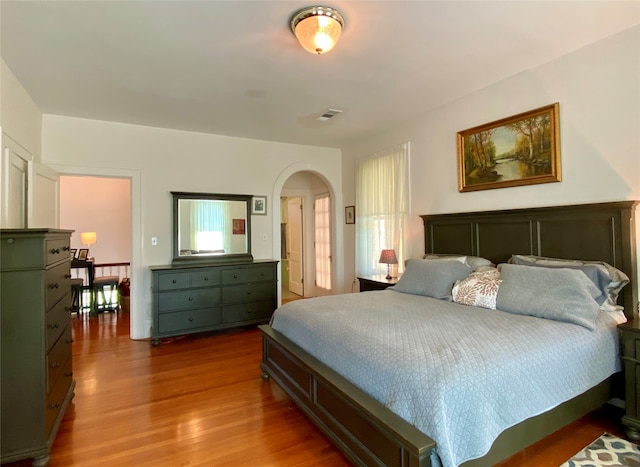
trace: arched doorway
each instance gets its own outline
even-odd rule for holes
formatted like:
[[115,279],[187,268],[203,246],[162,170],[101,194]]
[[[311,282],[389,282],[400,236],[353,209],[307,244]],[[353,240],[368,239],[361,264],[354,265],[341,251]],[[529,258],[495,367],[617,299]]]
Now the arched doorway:
[[[301,244],[301,270],[303,287],[301,296],[308,297],[336,293],[341,293],[344,267],[342,255],[335,254],[342,250],[342,210],[336,207],[342,205],[341,195],[331,184],[327,177],[317,170],[311,169],[306,163],[289,167],[279,177],[274,188],[274,199],[280,199],[280,208],[273,216],[274,257],[280,252],[281,261],[279,269],[280,289],[280,304],[283,298],[291,298],[290,280],[293,275],[291,258],[293,253],[290,249],[292,232],[300,232]],[[301,206],[300,224],[299,228],[290,224],[289,205],[294,205],[299,202]],[[320,222],[316,217],[314,206],[320,198],[323,202],[325,222]],[[323,238],[323,249],[318,258],[316,254],[321,230]],[[322,261],[322,257],[326,258],[326,265],[322,268],[318,267]],[[319,274],[323,274],[323,281],[318,281]]]

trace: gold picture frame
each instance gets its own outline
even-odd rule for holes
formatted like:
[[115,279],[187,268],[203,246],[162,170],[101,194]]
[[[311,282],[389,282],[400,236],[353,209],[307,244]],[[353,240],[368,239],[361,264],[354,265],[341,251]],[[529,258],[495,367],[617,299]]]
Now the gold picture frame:
[[458,158],[458,179],[459,191],[463,192],[546,183],[561,181],[561,167],[559,117],[559,102],[462,131],[457,133]]

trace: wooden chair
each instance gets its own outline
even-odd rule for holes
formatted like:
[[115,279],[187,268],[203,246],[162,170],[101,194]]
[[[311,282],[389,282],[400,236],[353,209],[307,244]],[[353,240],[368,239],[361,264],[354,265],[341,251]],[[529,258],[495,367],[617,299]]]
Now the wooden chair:
[[98,313],[112,311],[117,312],[119,308],[118,291],[119,277],[117,276],[105,276],[101,277],[95,277],[93,283],[93,311],[95,316]]
[[83,293],[84,287],[82,278],[75,278],[71,280],[71,292],[72,296],[71,313],[78,313],[78,317],[82,311],[83,305]]

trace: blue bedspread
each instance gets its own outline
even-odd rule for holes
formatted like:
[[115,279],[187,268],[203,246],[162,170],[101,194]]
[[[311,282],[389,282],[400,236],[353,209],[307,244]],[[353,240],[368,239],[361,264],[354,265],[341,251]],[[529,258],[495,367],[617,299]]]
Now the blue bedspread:
[[444,467],[451,467],[486,454],[497,436],[504,430],[530,417],[546,411],[592,387],[620,369],[616,323],[606,312],[600,314],[594,332],[578,325],[457,304],[425,297],[387,290],[315,298],[288,303],[277,310],[272,320],[272,327],[339,373],[436,441],[438,454]]

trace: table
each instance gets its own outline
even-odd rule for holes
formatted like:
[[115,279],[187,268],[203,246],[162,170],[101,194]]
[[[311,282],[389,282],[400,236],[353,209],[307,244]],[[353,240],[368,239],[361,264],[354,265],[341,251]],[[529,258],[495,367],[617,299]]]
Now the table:
[[640,320],[634,320],[618,326],[622,334],[622,358],[624,366],[625,382],[625,414],[622,419],[622,423],[625,427],[627,436],[634,442],[640,441],[640,402],[639,398],[640,380]]
[[370,276],[365,276],[357,277],[360,284],[360,292],[372,291],[377,290],[383,290],[389,287],[395,285],[398,281],[398,277],[387,280],[385,275],[372,275]]
[[86,260],[72,259],[71,266],[72,269],[87,269],[88,284],[87,284],[89,288],[93,288],[93,284],[95,275],[95,264],[93,260]]

